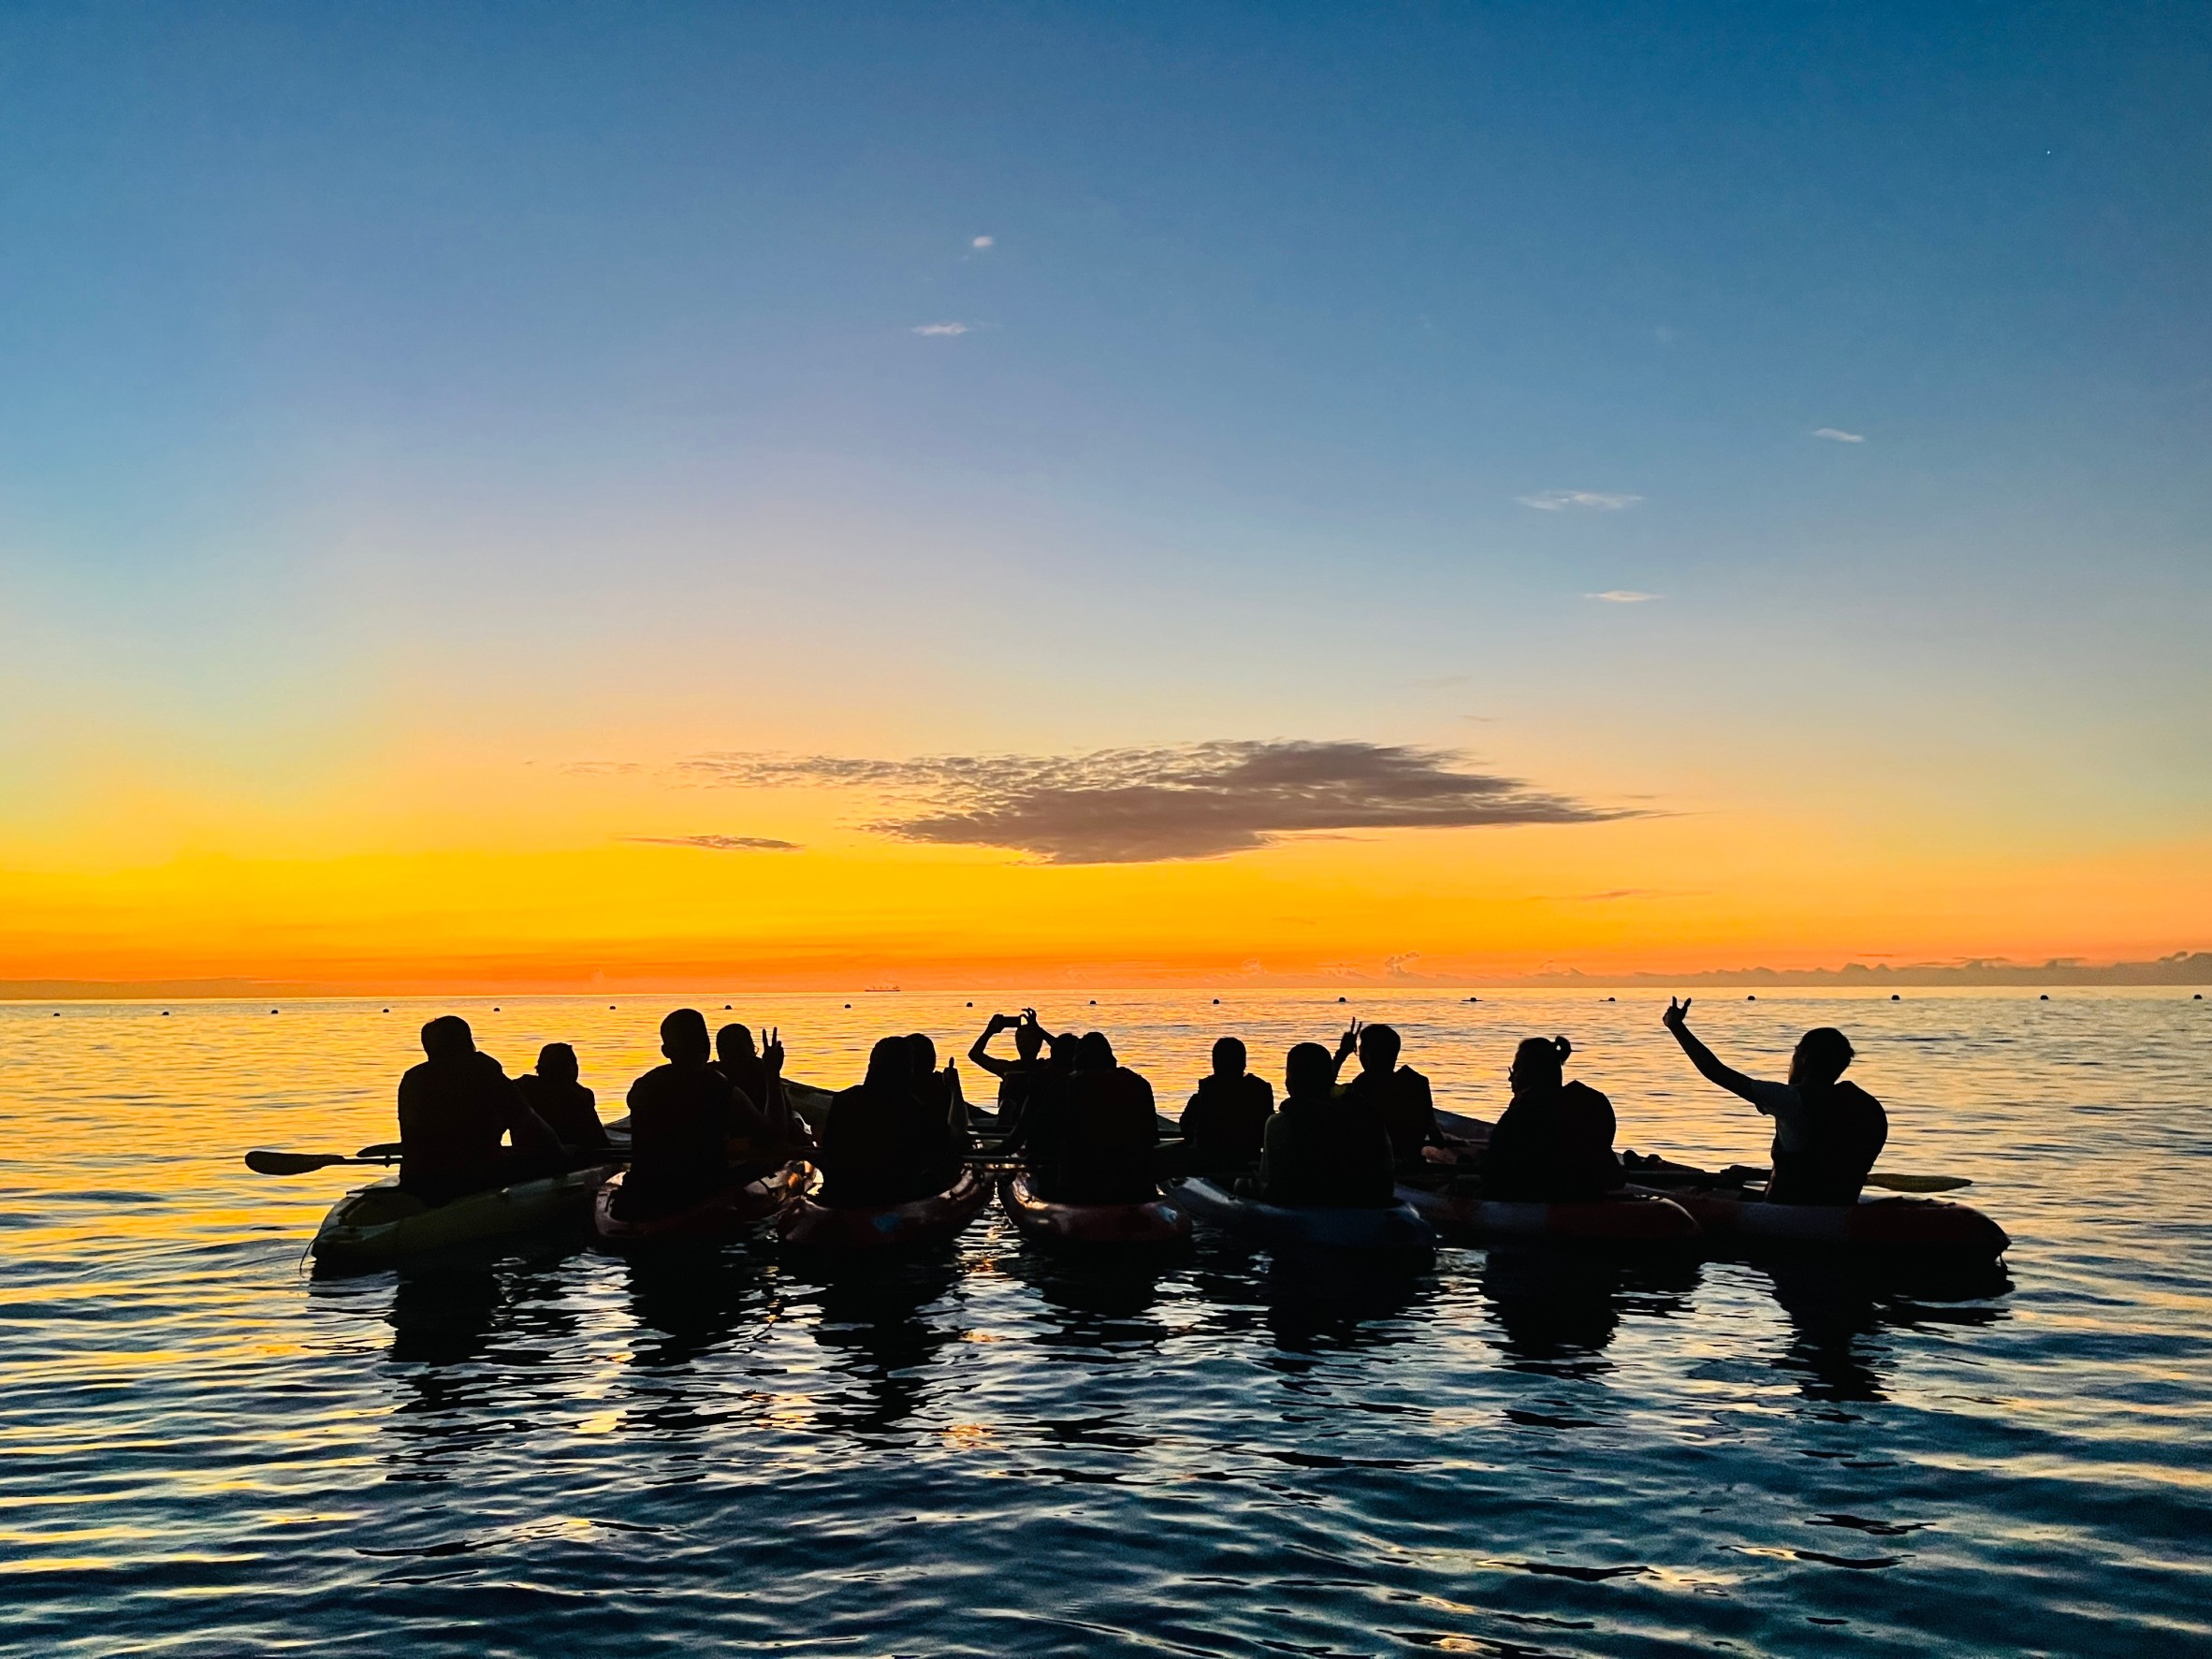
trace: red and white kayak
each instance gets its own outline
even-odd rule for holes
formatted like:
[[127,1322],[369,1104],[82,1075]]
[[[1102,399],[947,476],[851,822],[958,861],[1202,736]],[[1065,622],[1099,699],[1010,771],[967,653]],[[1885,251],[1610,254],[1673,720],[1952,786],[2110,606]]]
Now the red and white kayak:
[[1473,1240],[1543,1240],[1619,1243],[1683,1243],[1696,1238],[1702,1230],[1691,1212],[1670,1199],[1648,1194],[1624,1194],[1597,1201],[1554,1203],[1488,1201],[1466,1195],[1449,1195],[1401,1184],[1396,1195],[1448,1237]]
[[1016,1229],[1026,1237],[1040,1243],[1093,1245],[1170,1244],[1186,1241],[1192,1235],[1190,1212],[1171,1197],[1159,1197],[1142,1202],[1120,1204],[1080,1204],[1051,1202],[1035,1197],[1026,1173],[1006,1177],[999,1186],[1000,1201]]
[[994,1187],[982,1170],[969,1167],[948,1189],[905,1204],[877,1208],[830,1206],[818,1201],[819,1183],[810,1183],[812,1190],[798,1192],[779,1216],[779,1231],[785,1242],[800,1247],[851,1251],[923,1245],[947,1242],[958,1234],[990,1201]]
[[604,1244],[618,1246],[662,1242],[707,1242],[731,1238],[781,1212],[799,1191],[811,1171],[808,1164],[795,1162],[754,1181],[724,1189],[691,1208],[650,1218],[630,1219],[616,1214],[616,1203],[624,1189],[624,1172],[614,1173],[594,1195],[592,1216],[594,1234]]
[[1979,1210],[1947,1201],[1920,1198],[1862,1198],[1853,1205],[1804,1205],[1768,1202],[1730,1193],[1691,1188],[1667,1195],[1693,1216],[1705,1236],[1717,1242],[1789,1244],[1966,1259],[1994,1259],[2009,1247],[2010,1238],[1997,1223]]

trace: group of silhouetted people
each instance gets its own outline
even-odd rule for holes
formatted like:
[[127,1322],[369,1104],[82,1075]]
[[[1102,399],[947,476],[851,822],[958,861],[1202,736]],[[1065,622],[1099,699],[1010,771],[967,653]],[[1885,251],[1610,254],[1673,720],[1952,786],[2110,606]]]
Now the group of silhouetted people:
[[[918,1032],[876,1042],[862,1082],[833,1096],[813,1129],[792,1109],[778,1034],[728,1024],[711,1042],[704,1015],[682,1008],[661,1022],[662,1063],[630,1087],[630,1171],[619,1201],[627,1219],[674,1214],[802,1157],[821,1166],[825,1204],[881,1209],[947,1191],[979,1153],[978,1128],[993,1133],[992,1161],[1019,1162],[1037,1199],[1082,1206],[1144,1202],[1174,1176],[1207,1176],[1259,1202],[1299,1207],[1385,1207],[1401,1182],[1451,1183],[1502,1201],[1563,1202],[1596,1201],[1624,1186],[1613,1109],[1604,1093],[1565,1074],[1572,1045],[1563,1036],[1521,1041],[1509,1070],[1510,1101],[1485,1137],[1445,1133],[1425,1075],[1401,1062],[1402,1040],[1390,1026],[1352,1024],[1335,1048],[1303,1041],[1288,1050],[1280,1104],[1237,1037],[1223,1037],[1181,1116],[1179,1139],[1163,1142],[1151,1083],[1120,1062],[1105,1033],[1049,1033],[1034,1011],[993,1015],[968,1057],[997,1080],[997,1108],[986,1123],[969,1111],[955,1065],[938,1066],[934,1042]],[[433,1203],[551,1171],[607,1161],[617,1155],[569,1044],[546,1044],[534,1072],[511,1081],[455,1015],[423,1027],[424,1060],[400,1084],[401,1186]],[[1688,1028],[1689,1001],[1671,1002],[1664,1022],[1700,1072],[1775,1120],[1769,1201],[1812,1204],[1854,1203],[1886,1139],[1886,1116],[1874,1098],[1841,1078],[1854,1054],[1842,1032],[1825,1026],[1803,1035],[1784,1082],[1758,1081],[1724,1066]],[[992,1054],[993,1039],[1011,1029],[1015,1057]]]

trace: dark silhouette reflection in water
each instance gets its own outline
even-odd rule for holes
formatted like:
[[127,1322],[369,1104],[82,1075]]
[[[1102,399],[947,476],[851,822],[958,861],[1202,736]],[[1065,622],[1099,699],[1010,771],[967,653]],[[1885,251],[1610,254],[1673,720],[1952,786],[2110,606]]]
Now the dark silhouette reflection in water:
[[630,1311],[637,1329],[631,1345],[631,1366],[651,1370],[679,1369],[726,1344],[744,1327],[756,1324],[774,1303],[758,1259],[748,1251],[706,1245],[635,1253],[626,1261]]
[[1499,1246],[1488,1250],[1478,1280],[1480,1293],[1500,1332],[1499,1346],[1510,1369],[1572,1378],[1600,1377],[1612,1368],[1604,1356],[1627,1312],[1657,1317],[1686,1314],[1699,1280],[1699,1266],[1693,1259],[1631,1262],[1593,1252]]
[[1280,1360],[1325,1355],[1331,1351],[1376,1349],[1413,1341],[1419,1334],[1419,1309],[1435,1295],[1433,1259],[1426,1255],[1358,1258],[1329,1253],[1283,1252],[1271,1256],[1261,1285],[1267,1326]]
[[786,1278],[788,1303],[800,1306],[811,1300],[816,1308],[815,1340],[821,1347],[838,1358],[857,1386],[850,1393],[817,1404],[817,1426],[866,1437],[892,1432],[921,1409],[928,1398],[928,1368],[959,1333],[953,1320],[930,1320],[924,1313],[952,1290],[960,1273],[960,1262],[949,1255],[890,1257],[811,1265]]
[[1870,1404],[1884,1401],[1895,1359],[1886,1333],[1946,1325],[1974,1327],[1992,1324],[2007,1317],[2005,1308],[1989,1303],[2010,1291],[2010,1280],[2001,1261],[1943,1270],[1905,1270],[1879,1263],[1837,1261],[1811,1258],[1766,1261],[1757,1266],[1791,1327],[1791,1340],[1772,1364],[1797,1376],[1800,1391],[1807,1399],[1833,1404]]
[[400,1273],[386,1319],[394,1333],[388,1353],[402,1398],[386,1421],[398,1439],[388,1455],[400,1466],[389,1478],[434,1481],[453,1477],[444,1464],[477,1448],[527,1430],[541,1413],[559,1406],[558,1365],[579,1339],[578,1320],[563,1302],[564,1283],[556,1266],[497,1272],[481,1266]]
[[998,1259],[997,1271],[1037,1291],[1048,1312],[1034,1338],[1052,1358],[1073,1360],[1125,1360],[1158,1349],[1171,1332],[1154,1314],[1163,1275],[1175,1270],[1156,1253],[1112,1251],[1054,1251],[1025,1245]]

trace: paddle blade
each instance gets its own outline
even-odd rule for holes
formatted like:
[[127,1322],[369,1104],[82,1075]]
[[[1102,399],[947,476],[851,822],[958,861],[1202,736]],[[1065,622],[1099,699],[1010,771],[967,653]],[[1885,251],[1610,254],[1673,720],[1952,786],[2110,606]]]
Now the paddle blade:
[[347,1161],[342,1155],[311,1155],[255,1148],[244,1155],[244,1162],[251,1171],[267,1175],[288,1175],[309,1172]]
[[401,1142],[372,1143],[360,1149],[354,1155],[357,1158],[386,1160],[399,1158],[402,1152]]
[[1970,1178],[1906,1173],[1887,1173],[1876,1171],[1867,1177],[1866,1185],[1901,1193],[1933,1193],[1957,1190],[1973,1185]]

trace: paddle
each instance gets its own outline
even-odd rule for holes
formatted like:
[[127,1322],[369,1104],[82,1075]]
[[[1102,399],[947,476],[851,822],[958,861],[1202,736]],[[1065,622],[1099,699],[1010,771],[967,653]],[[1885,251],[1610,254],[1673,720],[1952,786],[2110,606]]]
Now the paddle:
[[396,1148],[393,1156],[382,1157],[300,1154],[267,1149],[254,1149],[243,1156],[247,1167],[258,1173],[272,1175],[288,1175],[310,1172],[336,1165],[361,1164],[386,1165],[396,1160]]
[[[1666,1186],[1700,1185],[1742,1186],[1767,1182],[1772,1172],[1766,1167],[1734,1165],[1717,1173],[1691,1166],[1673,1163],[1660,1157],[1644,1157],[1630,1152],[1623,1157],[1623,1167],[1631,1179],[1645,1185]],[[1903,1193],[1929,1193],[1954,1191],[1972,1185],[1971,1178],[1875,1171],[1866,1177],[1865,1186]]]

